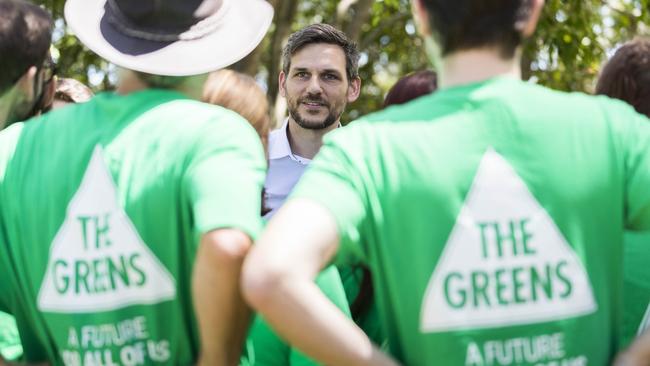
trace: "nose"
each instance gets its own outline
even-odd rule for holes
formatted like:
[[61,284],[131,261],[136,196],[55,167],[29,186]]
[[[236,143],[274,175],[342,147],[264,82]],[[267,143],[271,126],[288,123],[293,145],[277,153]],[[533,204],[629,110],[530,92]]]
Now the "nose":
[[313,75],[315,76],[312,76],[307,87],[307,93],[313,95],[317,95],[321,94],[323,90],[321,86],[320,81],[317,75]]

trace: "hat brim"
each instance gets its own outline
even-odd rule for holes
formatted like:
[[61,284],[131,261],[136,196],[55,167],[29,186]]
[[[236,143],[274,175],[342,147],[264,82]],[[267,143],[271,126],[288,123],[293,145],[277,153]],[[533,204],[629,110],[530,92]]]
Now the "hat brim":
[[272,23],[273,9],[268,2],[261,0],[225,0],[230,2],[225,9],[226,13],[215,31],[199,39],[170,42],[158,42],[139,39],[122,34],[105,18],[105,8],[106,0],[68,0],[65,5],[65,17],[69,26],[82,43],[103,58],[123,68],[156,75],[185,76],[201,74],[224,68],[242,59],[254,50],[263,39]]

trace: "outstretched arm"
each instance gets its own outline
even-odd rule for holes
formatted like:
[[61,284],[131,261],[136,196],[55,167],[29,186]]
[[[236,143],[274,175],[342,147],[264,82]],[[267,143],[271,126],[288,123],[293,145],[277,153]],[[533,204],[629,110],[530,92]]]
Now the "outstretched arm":
[[250,238],[240,231],[229,229],[219,229],[203,235],[197,255],[193,271],[192,285],[194,305],[200,333],[201,347],[199,365],[238,365],[243,343],[246,335],[250,317],[250,311],[242,297],[239,284],[242,264],[251,244]]
[[330,212],[317,203],[303,199],[295,199],[288,202],[273,219],[246,261],[244,268],[243,289],[245,297],[254,308],[259,311],[274,328],[294,346],[309,356],[325,364],[340,365],[397,365],[394,361],[380,351],[359,328],[326,298],[313,281],[317,274],[332,258],[338,247],[338,236],[336,224]]
[[650,332],[647,331],[641,335],[633,342],[629,348],[619,354],[614,364],[617,366],[641,366],[650,365]]

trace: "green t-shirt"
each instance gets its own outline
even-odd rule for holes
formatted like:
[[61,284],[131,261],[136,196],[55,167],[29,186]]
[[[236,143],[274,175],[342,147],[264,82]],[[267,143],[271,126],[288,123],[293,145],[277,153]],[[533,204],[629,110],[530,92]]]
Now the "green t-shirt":
[[650,272],[648,264],[650,257],[650,232],[626,232],[624,237],[625,241],[624,256],[624,281],[623,296],[624,304],[622,340],[622,346],[628,346],[639,333],[647,330],[650,326]]
[[337,223],[341,243],[336,263],[363,261],[372,269],[381,320],[387,333],[390,352],[406,365],[448,364],[453,365],[602,365],[610,363],[620,344],[623,263],[623,229],[646,230],[650,228],[650,123],[625,104],[604,98],[558,92],[510,78],[496,78],[484,82],[444,89],[403,106],[393,107],[328,135],[320,152],[296,188],[293,198],[308,198],[331,210]]
[[[257,316],[254,320],[248,335],[246,343],[246,347],[241,360],[241,366],[309,366],[320,365],[292,347],[277,335],[261,317]],[[322,272],[316,279],[316,283],[325,295],[342,311],[349,316],[349,308],[345,293],[338,270],[334,267],[329,267]]]
[[220,228],[237,228],[254,238],[262,227],[259,211],[265,168],[263,148],[253,128],[239,115],[222,108],[185,99],[178,93],[160,90],[148,90],[124,96],[103,93],[88,103],[67,107],[26,123],[14,125],[0,134],[0,276],[0,309],[8,309],[16,318],[27,361],[48,360],[56,364],[162,364],[189,365],[196,361],[200,345],[192,305],[191,282],[192,268],[201,234]]
[[[363,310],[358,314],[351,314],[355,322],[373,342],[378,346],[384,348],[386,347],[386,337],[385,333],[382,329],[374,293],[363,301],[365,301]],[[349,265],[345,264],[339,268],[348,303],[350,304],[350,311],[352,311],[352,307],[361,291],[362,282],[364,281],[364,272],[363,268],[357,265]]]
[[4,312],[0,312],[0,354],[5,360],[14,361],[19,359],[23,353],[20,339],[15,320],[12,316]]

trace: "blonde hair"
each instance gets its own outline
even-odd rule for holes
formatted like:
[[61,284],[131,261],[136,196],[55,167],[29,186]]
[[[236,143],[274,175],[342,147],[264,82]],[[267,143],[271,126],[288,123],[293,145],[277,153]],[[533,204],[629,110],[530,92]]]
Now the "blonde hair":
[[260,137],[265,148],[267,147],[268,135],[270,127],[269,106],[267,98],[261,87],[257,84],[253,78],[247,75],[230,70],[219,70],[210,74],[205,84],[203,94],[203,101],[209,103],[222,106],[236,112],[246,119],[255,129]]
[[54,99],[67,103],[83,103],[89,101],[94,95],[91,89],[82,83],[74,79],[66,78],[59,78],[57,81]]

